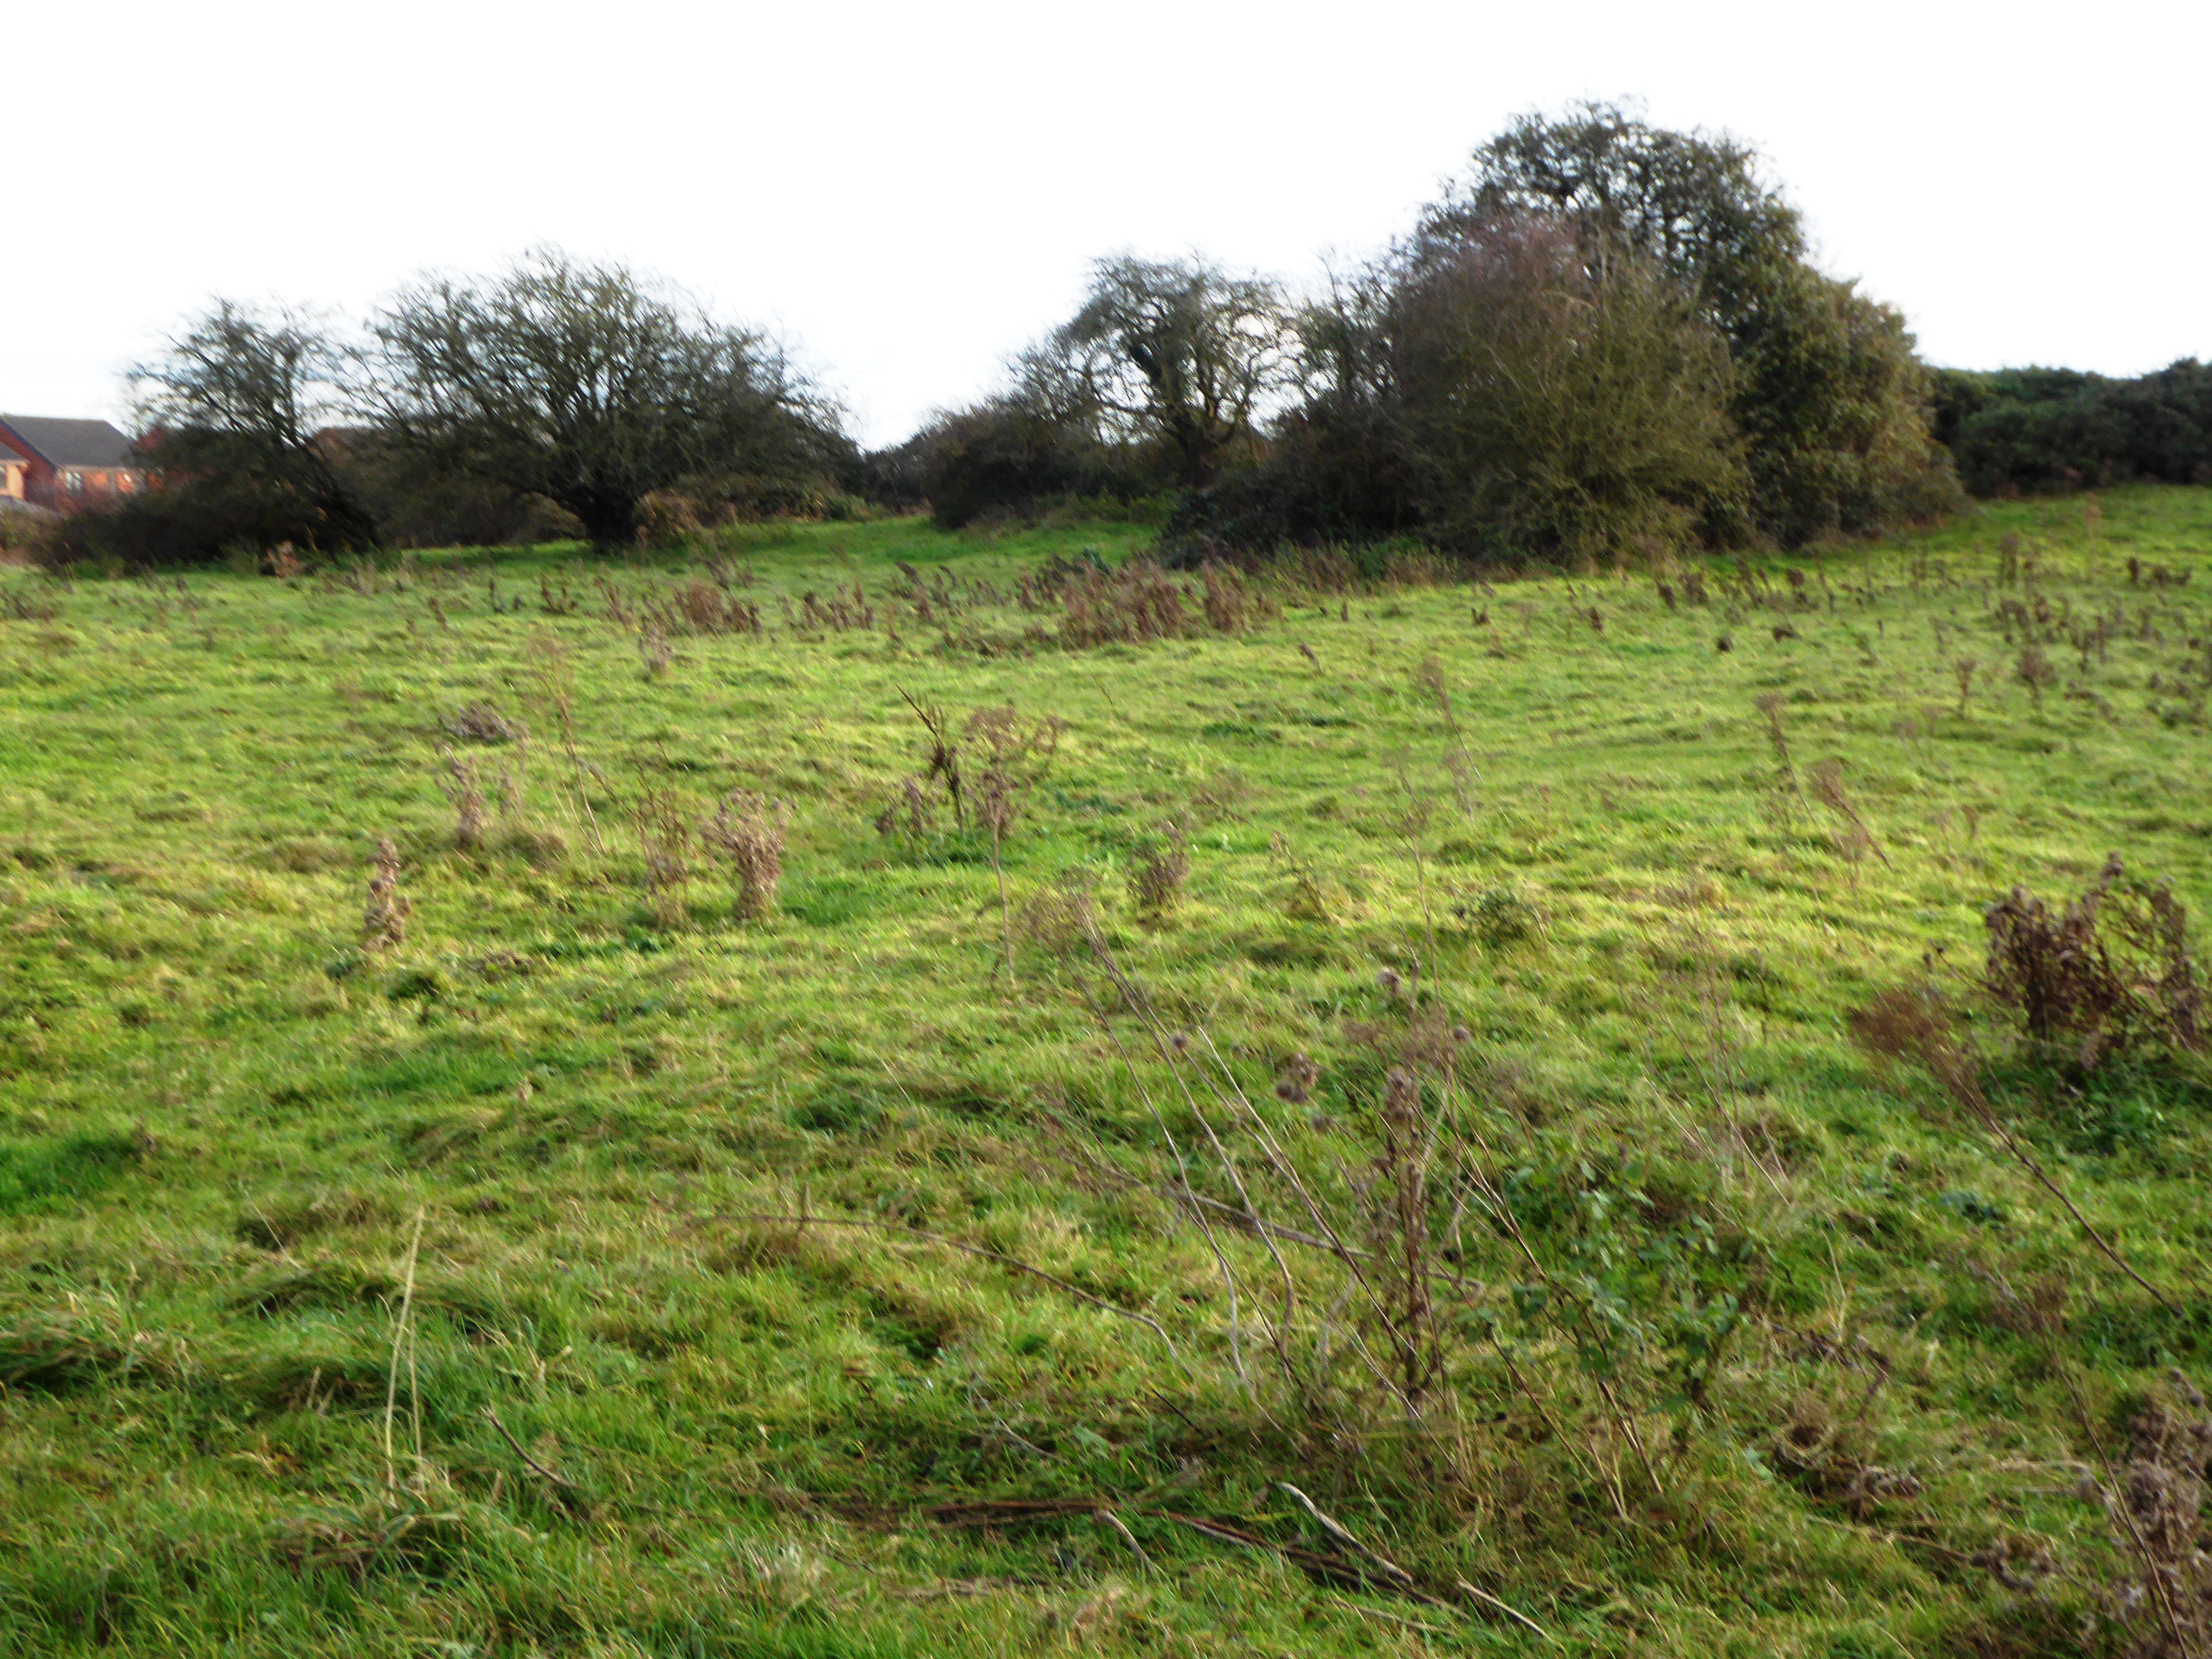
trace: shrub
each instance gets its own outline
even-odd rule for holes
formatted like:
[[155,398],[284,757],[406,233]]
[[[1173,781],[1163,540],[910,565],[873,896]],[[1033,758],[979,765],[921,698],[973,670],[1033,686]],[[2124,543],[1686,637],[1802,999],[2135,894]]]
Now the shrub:
[[40,560],[58,518],[42,508],[0,501],[0,558]]
[[2186,358],[2154,373],[2126,380],[2063,369],[2033,368],[1990,372],[1937,370],[1934,382],[1935,434],[1954,455],[1961,481],[1977,495],[2053,491],[2142,479],[2185,484],[2212,482],[2212,367]]
[[700,503],[692,496],[672,490],[649,492],[639,501],[635,518],[637,543],[645,547],[668,547],[702,528]]
[[2068,1048],[2085,1071],[2134,1047],[2148,1044],[2199,1052],[2205,1047],[2203,993],[2188,945],[2186,913],[2166,882],[2153,885],[2125,878],[2121,859],[2115,853],[2079,899],[2057,912],[2019,886],[1985,913],[1988,950],[1984,981],[1994,998],[2017,1014],[2027,1037],[2041,1045]]
[[1054,501],[1082,496],[1108,496],[1124,501],[1146,493],[1157,483],[1149,457],[1134,448],[1103,443],[1080,423],[1060,419],[1018,398],[1000,398],[938,419],[915,439],[911,474],[940,526],[957,529],[994,512],[1030,513]]
[[210,477],[103,501],[58,520],[45,538],[39,556],[51,566],[121,567],[137,569],[229,563],[240,549],[251,552],[288,547],[313,554],[353,551],[370,545],[362,520],[334,515],[310,497],[278,488],[232,487],[218,478]]

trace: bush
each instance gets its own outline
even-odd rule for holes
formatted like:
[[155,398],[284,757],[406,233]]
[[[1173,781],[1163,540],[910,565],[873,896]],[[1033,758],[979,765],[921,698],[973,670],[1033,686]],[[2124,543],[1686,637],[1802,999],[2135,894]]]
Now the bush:
[[38,561],[58,520],[58,516],[42,508],[0,502],[0,556]]
[[2026,1035],[2037,1044],[2068,1048],[2082,1070],[2094,1070],[2104,1060],[2147,1044],[2195,1052],[2205,1047],[2203,993],[2189,947],[2186,913],[2166,884],[2153,885],[2125,878],[2122,860],[2114,854],[2079,899],[2056,911],[2020,888],[1990,908],[1984,917],[1989,937],[1984,981],[1993,996],[2020,1016]]
[[1729,407],[1733,381],[1727,347],[1653,263],[1629,251],[1591,262],[1570,223],[1555,216],[1504,212],[1434,228],[1305,320],[1314,388],[1304,406],[1279,424],[1273,450],[1252,472],[1189,500],[1169,526],[1171,541],[1208,538],[1246,550],[1419,532],[1440,548],[1474,558],[1609,559],[1674,545],[1742,508],[1748,484]]
[[1734,374],[1729,409],[1742,440],[1752,483],[1746,519],[1717,518],[1706,528],[1723,534],[1754,528],[1793,545],[1831,528],[1861,531],[1945,509],[1957,496],[1948,455],[1929,443],[1929,382],[1900,315],[1813,266],[1800,211],[1764,176],[1755,150],[1726,134],[1668,131],[1618,105],[1583,103],[1556,116],[1525,115],[1476,153],[1471,174],[1429,211],[1425,236],[1508,211],[1553,216],[1572,226],[1591,264],[1601,267],[1625,249],[1647,259],[1725,340]]
[[751,523],[779,519],[817,520],[831,517],[831,502],[839,495],[831,482],[817,476],[786,476],[740,473],[685,479],[678,489],[696,501],[700,516],[708,523]]
[[1142,452],[1101,442],[1091,434],[1013,399],[998,399],[938,419],[914,441],[913,476],[939,525],[957,529],[990,514],[1032,512],[1051,501],[1085,495],[1131,500],[1155,488],[1157,469]]
[[2055,491],[2139,480],[2182,483],[2212,483],[2212,368],[2186,358],[2161,370],[2128,380],[2067,370],[2035,368],[1987,373],[1937,370],[1934,387],[1936,437],[1949,448],[1966,487],[1978,495]]
[[1472,552],[1498,542],[1542,557],[1613,557],[1682,542],[1695,526],[1741,497],[1745,477],[1727,406],[1733,380],[1725,345],[1644,261],[1622,256],[1592,272],[1566,225],[1516,218],[1462,227],[1449,241],[1433,240],[1403,276],[1393,301],[1395,373],[1414,459],[1428,481],[1430,533],[1445,545]]
[[207,479],[175,487],[150,489],[137,495],[111,498],[69,515],[52,526],[40,555],[48,564],[149,568],[228,563],[241,549],[256,552],[287,546],[307,554],[356,551],[371,544],[359,522],[336,519],[306,496],[279,489],[228,487],[221,480]]
[[352,428],[326,432],[319,437],[345,483],[374,522],[382,544],[396,548],[519,545],[583,539],[581,522],[547,497],[520,493],[502,484],[416,464],[389,453],[373,431]]
[[636,513],[636,538],[640,544],[647,547],[672,546],[702,527],[698,501],[676,490],[650,492],[640,500]]

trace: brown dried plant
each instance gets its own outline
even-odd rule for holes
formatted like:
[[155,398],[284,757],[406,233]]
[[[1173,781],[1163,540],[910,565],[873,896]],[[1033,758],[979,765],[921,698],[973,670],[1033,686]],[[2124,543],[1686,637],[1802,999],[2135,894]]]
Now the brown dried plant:
[[1033,787],[1048,770],[1065,725],[1055,716],[1047,715],[1024,725],[1011,705],[979,708],[971,714],[963,729],[963,741],[981,750],[981,768],[973,779],[977,821],[990,836],[993,867],[1000,900],[1006,961],[1010,982],[1016,976],[1011,914],[1003,870],[1003,842]]
[[2021,1016],[2027,1037],[2039,1044],[2068,1049],[2083,1070],[2093,1070],[2105,1059],[2147,1042],[2197,1053],[2205,1047],[2203,992],[2189,945],[2186,912],[2166,882],[2153,884],[2127,880],[2119,854],[2113,854],[2080,897],[2057,911],[2018,886],[1984,914],[1989,943],[1984,983],[1998,1000]]
[[441,716],[440,724],[449,735],[459,740],[499,744],[515,741],[527,736],[527,728],[520,721],[507,720],[491,702],[479,700],[469,702],[452,714]]
[[373,953],[404,943],[406,919],[411,912],[411,904],[399,890],[399,854],[390,836],[380,836],[373,873],[368,883],[362,927],[362,948]]
[[2128,1460],[2124,1469],[2107,1468],[2108,1483],[2099,1489],[2116,1543],[2136,1561],[2139,1582],[2126,1584],[2113,1600],[2118,1622],[2137,1627],[2130,1659],[2204,1659],[2212,1655],[2212,1532],[2205,1525],[2202,1510],[2208,1468],[2212,1468],[2212,1419],[2203,1395],[2178,1368],[2169,1376],[2185,1410],[2161,1398],[2150,1398],[2129,1424]]
[[952,729],[949,717],[940,705],[924,705],[903,689],[900,694],[922,723],[928,741],[929,753],[921,787],[924,790],[941,781],[953,805],[957,830],[965,830],[964,780],[962,767],[961,738]]
[[1182,822],[1172,819],[1164,825],[1159,840],[1139,845],[1128,875],[1132,899],[1139,915],[1154,921],[1164,917],[1177,903],[1190,868],[1188,837]]
[[1202,592],[1201,607],[1209,626],[1217,633],[1232,636],[1244,631],[1254,601],[1253,596],[1237,571],[1212,560],[1201,566]]
[[561,736],[563,750],[570,765],[570,785],[576,808],[594,851],[604,856],[605,849],[586,789],[595,769],[584,758],[578,745],[574,720],[574,678],[573,660],[567,645],[555,634],[542,629],[533,633],[528,646],[543,705],[550,712]]
[[2042,714],[2044,690],[2058,681],[2058,672],[2039,646],[2029,644],[2021,649],[2015,665],[2015,677],[2030,690],[2038,716]]
[[1842,848],[1853,869],[1853,879],[1856,885],[1857,867],[1869,852],[1887,866],[1890,860],[1843,785],[1842,761],[1832,757],[1816,763],[1808,775],[1814,796],[1843,823]]
[[658,923],[664,927],[677,927],[684,919],[683,893],[690,878],[691,821],[687,805],[673,790],[649,786],[642,789],[633,806],[633,818],[638,834],[648,903]]
[[460,757],[449,748],[441,748],[441,764],[436,781],[455,811],[454,843],[462,851],[474,851],[482,844],[486,822],[486,802],[475,759]]
[[1062,645],[1078,648],[1114,642],[1136,642],[1182,636],[1191,625],[1180,590],[1164,571],[1151,560],[1133,560],[1110,574],[1093,567],[1071,577],[1057,590],[1065,611],[1059,629]]
[[733,914],[740,920],[758,921],[772,914],[781,878],[789,812],[787,804],[739,788],[726,796],[702,832],[705,840],[722,852],[730,863],[738,887]]

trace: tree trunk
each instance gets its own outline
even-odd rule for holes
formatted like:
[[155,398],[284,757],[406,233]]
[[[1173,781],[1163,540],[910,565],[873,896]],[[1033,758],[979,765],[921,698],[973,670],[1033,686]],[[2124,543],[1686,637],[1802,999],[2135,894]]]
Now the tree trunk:
[[564,493],[555,498],[581,522],[595,550],[604,553],[628,547],[635,541],[637,527],[637,500],[629,493],[617,490],[581,489]]

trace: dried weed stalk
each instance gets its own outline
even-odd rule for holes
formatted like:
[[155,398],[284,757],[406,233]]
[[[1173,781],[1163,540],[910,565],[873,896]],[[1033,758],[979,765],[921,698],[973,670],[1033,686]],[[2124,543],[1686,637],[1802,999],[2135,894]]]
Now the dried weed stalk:
[[781,874],[788,811],[787,804],[745,790],[733,790],[721,801],[714,816],[702,829],[703,838],[727,858],[738,886],[734,914],[740,920],[762,920],[772,913]]
[[2083,1070],[2093,1070],[2106,1058],[2146,1043],[2197,1053],[2205,1047],[2204,994],[2189,945],[2186,913],[2166,881],[2154,884],[2128,880],[2119,854],[2113,854],[2080,897],[2057,911],[2019,887],[1984,913],[1989,946],[1984,981],[1994,997],[2021,1017],[2027,1036],[2039,1044],[2067,1049]]
[[460,757],[448,747],[440,750],[441,765],[436,781],[455,811],[454,843],[461,850],[472,852],[481,846],[487,819],[486,801],[475,759]]
[[1856,885],[1857,866],[1869,852],[1887,866],[1890,860],[1844,787],[1842,762],[1831,757],[1817,763],[1809,774],[1813,794],[1844,826],[1843,848],[1851,864]]
[[362,949],[373,952],[392,947],[404,942],[406,919],[411,912],[411,904],[399,890],[399,854],[389,836],[379,838],[375,865],[368,885],[362,926]]
[[642,789],[633,806],[633,817],[639,838],[648,904],[658,923],[664,927],[677,927],[684,919],[683,893],[690,878],[691,821],[688,806],[673,790],[649,786]]
[[1128,876],[1132,899],[1139,915],[1153,920],[1163,918],[1175,908],[1189,872],[1190,860],[1187,834],[1181,821],[1171,820],[1164,825],[1159,840],[1145,842],[1138,848]]
[[1016,977],[1012,921],[1003,870],[1002,844],[1032,788],[1048,770],[1065,726],[1056,716],[1046,715],[1025,725],[1011,705],[976,709],[963,730],[964,741],[980,750],[981,769],[974,779],[977,820],[990,836],[993,867],[1000,900],[1006,961],[1010,982]]

